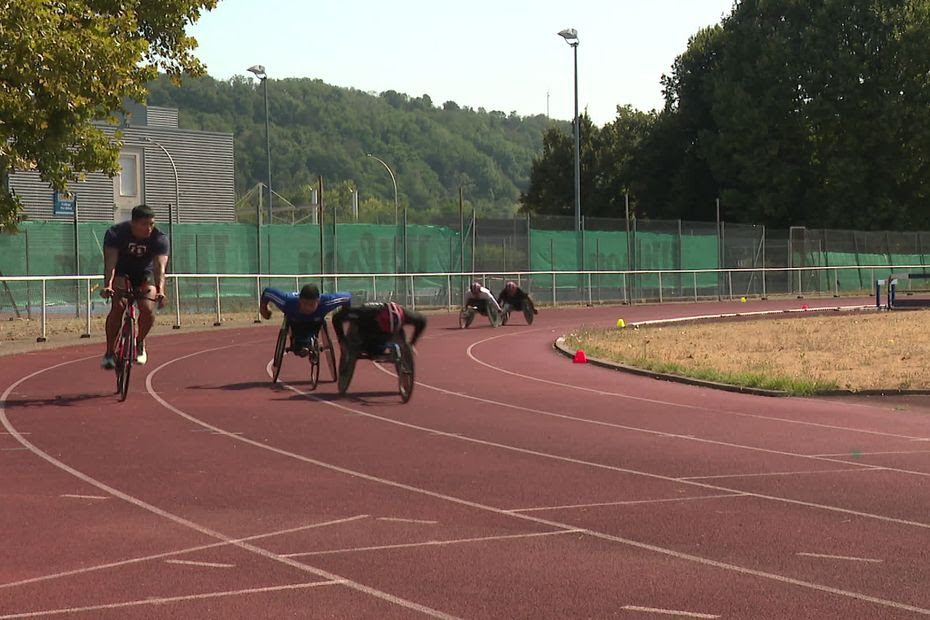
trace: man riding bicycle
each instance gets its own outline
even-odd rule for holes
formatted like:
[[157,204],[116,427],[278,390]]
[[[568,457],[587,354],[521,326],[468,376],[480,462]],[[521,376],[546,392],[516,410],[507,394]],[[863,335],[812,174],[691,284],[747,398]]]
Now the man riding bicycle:
[[[414,333],[409,343],[411,347],[417,342],[426,326],[426,317],[414,310],[406,309],[394,302],[385,303],[367,303],[358,307],[345,306],[332,316],[332,325],[342,348],[339,374],[351,377],[358,357],[364,355],[373,358],[379,358],[389,353],[391,343],[397,340],[405,341],[404,325],[414,325]],[[343,325],[348,322],[352,329],[347,332]]]
[[321,295],[317,286],[312,284],[306,284],[301,290],[288,293],[272,288],[266,288],[261,292],[260,313],[265,320],[272,318],[269,304],[274,304],[287,318],[292,340],[292,350],[297,356],[304,357],[308,355],[328,313],[341,307],[347,307],[351,300],[351,293],[343,292]]
[[[115,276],[127,276],[133,290],[138,296],[139,315],[136,363],[142,365],[148,361],[144,341],[155,321],[155,308],[165,306],[165,277],[169,254],[169,238],[155,227],[155,212],[144,204],[133,207],[130,221],[112,225],[105,234],[103,242],[104,270],[104,285],[99,294],[105,299],[115,297],[106,320],[106,351],[101,365],[105,369],[115,369],[114,347],[120,330],[123,312],[127,302],[122,277],[114,283]],[[118,297],[114,284],[120,286]]]
[[525,307],[530,309],[534,315],[538,314],[533,301],[528,294],[519,287],[516,282],[508,281],[499,295],[497,299],[501,307],[504,314],[508,314],[512,310],[523,311]]

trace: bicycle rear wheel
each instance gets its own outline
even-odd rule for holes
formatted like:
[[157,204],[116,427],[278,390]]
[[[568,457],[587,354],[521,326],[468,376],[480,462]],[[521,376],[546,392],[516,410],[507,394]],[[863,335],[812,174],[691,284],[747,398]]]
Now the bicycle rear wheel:
[[283,358],[285,350],[288,333],[286,321],[280,330],[279,333],[272,365],[273,370],[272,377],[272,382],[277,383],[279,375],[283,362]]
[[396,369],[398,380],[399,392],[403,403],[407,403],[411,398],[414,388],[415,383],[414,366],[412,351],[410,347],[406,342],[400,345],[400,353],[396,363]]

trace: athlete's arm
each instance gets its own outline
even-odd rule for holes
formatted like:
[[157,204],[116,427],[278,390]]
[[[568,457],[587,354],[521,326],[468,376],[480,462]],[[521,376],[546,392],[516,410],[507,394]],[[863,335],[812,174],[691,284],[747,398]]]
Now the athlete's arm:
[[115,275],[115,271],[119,256],[119,250],[114,247],[104,246],[103,250],[104,260],[104,286],[100,292],[101,297],[108,298],[113,294],[113,282]]
[[481,292],[480,297],[486,300],[493,305],[499,312],[502,310],[500,305],[488,289],[483,288]]
[[414,333],[410,342],[413,346],[418,340],[426,327],[426,317],[420,313],[414,310],[405,310],[404,317],[404,324],[414,325]]
[[160,305],[164,305],[166,284],[166,275],[168,256],[166,255],[159,255],[155,257],[153,273],[156,287],[156,297],[159,301]]
[[263,318],[267,320],[271,318],[271,312],[269,307],[269,303],[273,303],[278,309],[283,311],[283,308],[286,302],[285,293],[277,289],[269,287],[266,287],[262,292],[260,303],[260,312]]

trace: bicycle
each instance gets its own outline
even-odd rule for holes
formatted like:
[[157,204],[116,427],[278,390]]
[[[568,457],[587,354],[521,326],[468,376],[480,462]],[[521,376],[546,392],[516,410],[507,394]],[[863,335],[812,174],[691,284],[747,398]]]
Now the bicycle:
[[[333,382],[337,380],[337,372],[334,351],[325,321],[317,336],[312,338],[308,358],[310,365],[310,391],[314,390],[318,387],[320,372],[320,361],[322,356],[326,355]],[[277,338],[275,352],[272,364],[272,383],[277,383],[283,362],[284,354],[294,350],[292,341],[291,346],[287,346],[287,340],[290,330],[287,318],[284,318]],[[320,343],[321,338],[325,340],[324,344]]]
[[[378,355],[372,355],[370,351],[360,350],[354,353],[356,360],[369,359],[375,363],[393,363],[398,381],[398,390],[403,403],[407,403],[411,398],[415,384],[415,367],[412,348],[405,338],[398,337],[393,339],[386,345],[384,354]],[[344,352],[341,359],[338,383],[338,390],[340,395],[345,395],[353,377],[355,364],[348,364],[349,354]]]
[[114,292],[110,299],[121,299],[125,298],[127,302],[123,312],[119,334],[114,346],[115,372],[120,403],[127,399],[132,366],[137,356],[138,330],[137,304],[140,299],[154,301],[158,299],[147,297],[138,290],[133,287],[128,277],[123,276],[124,288]]

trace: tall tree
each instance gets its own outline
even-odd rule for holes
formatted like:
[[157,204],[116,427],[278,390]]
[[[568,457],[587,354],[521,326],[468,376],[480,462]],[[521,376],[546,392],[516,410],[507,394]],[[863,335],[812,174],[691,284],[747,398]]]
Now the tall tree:
[[[183,71],[195,75],[203,73],[203,65],[192,55],[197,42],[185,34],[186,27],[198,19],[202,11],[212,9],[218,0],[166,0],[158,2],[143,0],[57,0],[0,0],[0,171],[34,169],[56,189],[63,190],[84,171],[101,171],[110,175],[117,173],[119,146],[90,122],[107,118],[121,109],[124,99],[145,100],[147,84],[160,69],[177,78]],[[5,183],[0,183],[0,230],[15,230],[21,207]]]

